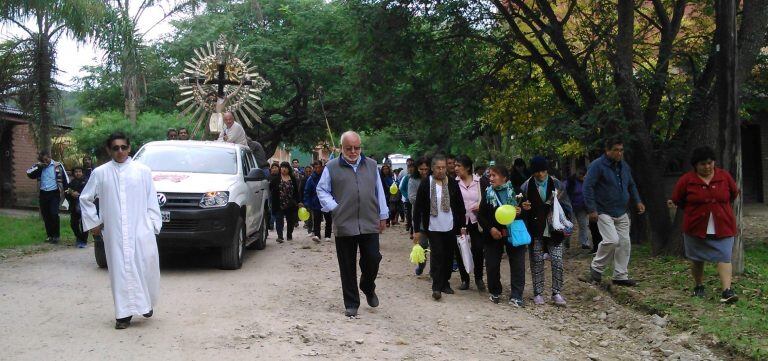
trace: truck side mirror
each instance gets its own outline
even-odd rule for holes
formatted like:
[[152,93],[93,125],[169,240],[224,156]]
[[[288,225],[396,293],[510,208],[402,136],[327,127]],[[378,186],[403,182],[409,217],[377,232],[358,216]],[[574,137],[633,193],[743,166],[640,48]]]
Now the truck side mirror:
[[245,179],[246,182],[257,181],[262,181],[266,179],[265,171],[262,169],[258,168],[254,168],[249,171],[249,172]]

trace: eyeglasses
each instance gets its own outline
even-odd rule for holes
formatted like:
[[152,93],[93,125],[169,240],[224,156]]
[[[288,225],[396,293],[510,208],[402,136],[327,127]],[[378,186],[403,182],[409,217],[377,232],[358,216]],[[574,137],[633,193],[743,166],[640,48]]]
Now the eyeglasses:
[[360,146],[345,146],[343,149],[348,152],[355,151],[359,151],[363,148]]
[[128,145],[115,145],[117,146],[112,146],[111,149],[114,152],[122,151],[126,151],[130,148],[129,147]]

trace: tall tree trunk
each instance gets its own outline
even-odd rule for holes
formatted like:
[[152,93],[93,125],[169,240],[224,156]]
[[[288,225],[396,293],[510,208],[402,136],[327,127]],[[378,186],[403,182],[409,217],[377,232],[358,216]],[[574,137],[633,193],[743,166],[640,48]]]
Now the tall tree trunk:
[[32,91],[37,94],[34,99],[35,103],[33,114],[39,121],[37,146],[39,150],[51,150],[51,136],[52,122],[50,109],[51,93],[52,89],[53,55],[51,49],[52,45],[44,32],[37,33],[37,47],[35,56],[34,73],[36,90]]
[[634,175],[638,185],[642,192],[647,211],[650,229],[645,232],[651,237],[653,254],[666,253],[667,238],[670,224],[663,188],[658,186],[662,179],[662,171],[655,159],[653,146],[648,129],[645,124],[640,100],[633,76],[634,0],[619,0],[617,5],[618,19],[618,30],[615,42],[615,54],[613,54],[614,72],[614,80],[623,114],[629,125],[630,133],[635,136],[632,155],[629,160],[635,170]]
[[[720,150],[723,167],[735,175],[737,186],[742,189],[741,129],[741,123],[738,113],[738,95],[736,29],[736,15],[737,5],[736,0],[717,0],[716,5],[716,13],[718,53],[718,76],[717,80],[718,98],[718,130],[719,128],[718,146]],[[741,235],[741,227],[739,226],[733,247],[733,254],[732,261],[734,273],[739,274],[744,271],[743,246]],[[742,201],[744,197],[740,194],[734,202],[734,208],[737,220],[737,225],[741,225]]]

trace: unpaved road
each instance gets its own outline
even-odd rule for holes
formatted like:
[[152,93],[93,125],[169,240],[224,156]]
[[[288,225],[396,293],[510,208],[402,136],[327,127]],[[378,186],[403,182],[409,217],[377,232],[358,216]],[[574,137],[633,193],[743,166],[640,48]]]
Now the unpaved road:
[[[696,336],[675,333],[652,323],[650,318],[615,304],[604,292],[575,280],[577,270],[567,261],[566,291],[569,307],[561,310],[550,306],[532,307],[529,281],[526,287],[527,309],[515,309],[505,303],[494,305],[476,290],[460,291],[437,302],[432,301],[428,276],[414,277],[408,258],[410,241],[401,226],[386,230],[381,240],[382,262],[376,288],[382,304],[377,309],[361,306],[359,319],[344,318],[335,248],[331,241],[316,245],[303,236],[280,245],[271,238],[265,251],[248,251],[241,271],[220,271],[201,253],[170,254],[162,257],[161,299],[152,319],[135,318],[129,330],[115,330],[107,271],[96,268],[92,248],[84,250],[62,247],[50,252],[6,259],[0,265],[0,360],[190,360],[301,359],[568,360],[719,359]],[[458,274],[451,279],[455,290],[458,285]],[[509,273],[504,259],[502,273]],[[507,293],[509,281],[502,279]],[[303,228],[295,232],[304,236]]]

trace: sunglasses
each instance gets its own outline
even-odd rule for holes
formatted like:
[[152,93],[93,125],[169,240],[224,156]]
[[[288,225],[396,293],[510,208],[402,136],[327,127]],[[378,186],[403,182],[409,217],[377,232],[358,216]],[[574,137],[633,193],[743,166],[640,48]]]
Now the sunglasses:
[[115,145],[117,146],[112,146],[111,149],[113,152],[117,152],[123,150],[121,151],[126,151],[130,148],[129,147],[128,145]]

